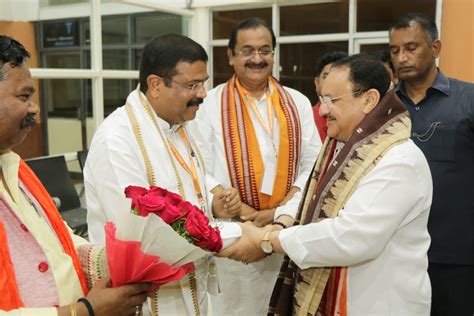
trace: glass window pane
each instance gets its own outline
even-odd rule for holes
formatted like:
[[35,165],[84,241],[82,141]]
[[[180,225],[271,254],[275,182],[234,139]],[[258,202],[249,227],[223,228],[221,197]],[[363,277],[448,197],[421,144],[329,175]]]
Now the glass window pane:
[[253,17],[257,17],[261,18],[266,21],[270,25],[272,25],[272,8],[261,8],[259,9],[233,10],[234,11],[216,11],[212,12],[213,34],[213,39],[227,39],[230,35],[232,28],[240,21],[247,18]]
[[114,44],[128,44],[129,38],[129,33],[128,20],[127,16],[118,16],[114,17],[102,17],[102,35],[103,45]]
[[64,68],[77,69],[81,68],[80,65],[80,55],[76,53],[43,53],[43,63],[42,67],[47,68]]
[[349,6],[349,0],[338,0],[340,1],[326,2],[308,5],[286,6],[280,7],[280,35],[283,36],[297,35],[314,34],[341,33],[348,32]]
[[83,83],[81,79],[44,79],[42,82],[42,102],[43,100],[42,108],[47,110],[49,117],[79,117],[82,103],[81,88]]
[[234,72],[233,67],[230,66],[226,52],[228,47],[213,47],[213,83],[214,87],[221,83],[225,82],[232,76]]
[[[127,16],[123,15],[124,16],[112,16],[114,17],[106,16],[102,16],[102,37],[103,45],[113,45],[122,44],[126,45],[129,41],[129,33],[128,20]],[[83,29],[83,45],[90,45],[90,25],[89,20],[82,21]]]
[[333,51],[341,51],[348,52],[348,41],[343,41],[341,42],[307,43],[291,44],[280,44],[280,81],[285,85],[299,91],[309,98],[313,105],[317,100],[314,83],[315,73],[318,59],[325,53]]
[[402,15],[411,12],[417,12],[425,14],[435,20],[436,0],[419,0],[415,1],[409,0],[386,0],[382,1],[378,0],[357,0],[357,31],[386,31],[395,20]]
[[89,20],[83,20],[82,23],[82,40],[81,42],[83,45],[90,46],[90,24]]
[[91,58],[90,51],[88,50],[84,50],[83,57],[84,68],[86,69],[90,69],[91,67]]
[[[104,115],[105,117],[112,113],[115,109],[125,104],[127,98],[132,89],[135,89],[138,81],[134,80],[114,79],[104,79],[103,85],[104,89]],[[88,81],[86,87],[86,100],[89,116],[92,111],[92,92],[91,81]]]
[[143,53],[143,49],[138,49],[140,50],[134,50],[134,67],[131,69],[135,70],[139,70],[140,69],[141,57]]
[[367,53],[379,51],[385,51],[389,52],[389,45],[388,43],[384,43],[382,44],[361,44],[360,47],[360,52],[363,53]]
[[104,81],[104,115],[106,116],[113,112],[117,107],[124,105],[128,96],[131,91],[130,80],[110,79]]
[[126,70],[130,69],[129,65],[128,50],[126,49],[104,49],[103,52],[103,68],[105,69],[109,69]]
[[135,21],[135,44],[144,44],[156,36],[168,33],[173,33],[187,35],[188,31],[188,18],[172,14],[156,12],[156,13],[136,16]]

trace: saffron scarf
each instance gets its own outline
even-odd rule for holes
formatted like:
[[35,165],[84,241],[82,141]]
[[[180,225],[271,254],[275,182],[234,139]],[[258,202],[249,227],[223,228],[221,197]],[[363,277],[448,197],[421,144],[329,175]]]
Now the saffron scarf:
[[[364,119],[355,129],[351,136],[334,160],[331,160],[330,150],[334,145],[335,139],[327,138],[313,170],[312,175],[304,191],[304,197],[297,216],[298,220],[302,224],[315,223],[327,218],[335,218],[346,202],[357,188],[359,183],[376,165],[388,150],[395,146],[408,140],[411,128],[411,120],[404,106],[395,93],[391,92],[384,97],[380,102]],[[347,315],[347,287],[348,267],[335,267],[300,269],[286,256],[272,296],[270,304],[269,315],[315,315],[318,311],[323,315]],[[324,165],[328,165],[327,172],[323,173]]]
[[[23,160],[20,160],[19,172],[18,174],[20,179],[39,203],[43,209],[64,250],[71,258],[82,288],[85,295],[88,291],[85,277],[69,232],[63,221],[50,196],[40,181]],[[14,272],[14,268],[10,256],[7,237],[4,225],[0,221],[0,264],[2,268],[0,271],[0,298],[0,309],[6,311],[23,307],[24,305],[20,295]]]
[[257,210],[274,208],[282,201],[290,189],[299,172],[299,166],[301,146],[301,125],[296,105],[290,95],[275,78],[269,76],[269,84],[274,87],[271,95],[271,99],[279,124],[279,143],[276,173],[272,195],[267,195],[260,192],[264,171],[264,164],[244,93],[235,74],[225,85],[222,92],[221,109],[223,137],[227,163],[232,186],[238,189],[242,201]]

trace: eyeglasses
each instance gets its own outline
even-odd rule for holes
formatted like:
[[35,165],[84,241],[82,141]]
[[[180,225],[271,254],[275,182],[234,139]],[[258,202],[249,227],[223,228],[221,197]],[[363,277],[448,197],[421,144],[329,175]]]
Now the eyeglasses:
[[170,78],[158,76],[159,77],[162,79],[171,81],[172,82],[184,88],[193,93],[196,93],[202,86],[203,88],[207,80],[201,81],[199,81],[193,84],[186,85],[176,81]]
[[235,51],[236,54],[241,56],[244,57],[248,57],[253,56],[256,54],[260,55],[262,57],[266,57],[273,56],[275,51],[269,48],[263,48],[258,50],[251,48],[244,48],[239,51]]
[[336,101],[343,98],[344,97],[349,96],[353,96],[361,93],[365,91],[361,90],[358,90],[358,91],[335,97],[332,98],[327,96],[321,96],[319,97],[321,104],[325,104],[330,110],[334,105],[334,101]]

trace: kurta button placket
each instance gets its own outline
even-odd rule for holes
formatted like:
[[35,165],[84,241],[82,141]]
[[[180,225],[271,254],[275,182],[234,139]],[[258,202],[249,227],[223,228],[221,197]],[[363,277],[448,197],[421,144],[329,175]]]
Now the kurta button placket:
[[48,263],[44,262],[41,262],[38,266],[38,270],[43,273],[46,273],[44,272],[48,271],[49,267]]

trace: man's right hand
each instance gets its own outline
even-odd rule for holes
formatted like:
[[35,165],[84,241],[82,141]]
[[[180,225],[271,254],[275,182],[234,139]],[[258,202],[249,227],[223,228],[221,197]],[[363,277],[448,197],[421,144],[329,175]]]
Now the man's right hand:
[[86,297],[88,299],[92,306],[96,315],[134,315],[136,310],[136,306],[142,307],[141,306],[145,301],[147,297],[146,291],[151,285],[147,283],[135,283],[122,286],[115,288],[111,288],[110,280],[99,280]]
[[212,205],[212,210],[215,217],[220,218],[231,218],[239,215],[241,207],[241,202],[240,197],[238,191],[234,188],[225,189],[221,186],[219,186],[210,191],[214,194]]

